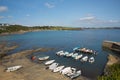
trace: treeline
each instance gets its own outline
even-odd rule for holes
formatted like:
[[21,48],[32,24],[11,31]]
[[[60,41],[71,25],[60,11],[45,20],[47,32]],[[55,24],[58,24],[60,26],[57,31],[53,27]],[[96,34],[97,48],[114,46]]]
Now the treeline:
[[120,64],[118,63],[114,64],[113,65],[108,67],[107,70],[107,74],[102,76],[98,77],[98,80],[120,80]]
[[31,27],[19,25],[12,25],[8,26],[0,26],[0,33],[8,32],[8,33],[22,31],[26,31],[39,30],[81,30],[81,28],[76,28],[68,27],[54,26],[35,26]]

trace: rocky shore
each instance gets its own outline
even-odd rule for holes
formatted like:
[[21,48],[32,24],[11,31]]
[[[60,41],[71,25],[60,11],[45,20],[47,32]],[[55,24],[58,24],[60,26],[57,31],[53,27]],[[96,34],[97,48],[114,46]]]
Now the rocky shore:
[[108,68],[114,64],[120,64],[120,58],[114,55],[109,54],[108,57],[108,62],[107,62],[104,70],[104,74],[102,75],[108,75]]

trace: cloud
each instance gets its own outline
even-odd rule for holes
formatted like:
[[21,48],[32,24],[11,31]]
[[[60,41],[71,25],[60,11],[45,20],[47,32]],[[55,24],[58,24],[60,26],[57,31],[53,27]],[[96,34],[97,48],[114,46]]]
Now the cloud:
[[78,25],[83,26],[90,26],[88,27],[93,26],[91,27],[96,26],[119,26],[120,24],[120,20],[112,20],[114,19],[106,20],[102,19],[95,16],[89,16],[91,15],[88,16],[79,18],[75,23]]
[[7,16],[7,18],[12,18],[14,16]]
[[0,6],[0,12],[4,12],[8,10],[9,9],[5,6]]
[[0,16],[0,19],[9,19],[13,17],[14,16]]
[[86,17],[80,18],[80,21],[89,21],[97,19],[93,16],[90,16]]
[[31,15],[29,14],[25,15],[28,17]]
[[47,2],[46,4],[45,2],[45,6],[49,8],[54,8],[56,6],[52,4]]
[[6,18],[4,16],[0,16],[0,19]]

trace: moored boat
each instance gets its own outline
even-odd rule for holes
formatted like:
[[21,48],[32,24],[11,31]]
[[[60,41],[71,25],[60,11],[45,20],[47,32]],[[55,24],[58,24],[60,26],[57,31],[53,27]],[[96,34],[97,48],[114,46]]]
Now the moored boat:
[[82,62],[86,62],[88,60],[88,56],[86,56],[81,59]]
[[66,74],[70,72],[71,72],[71,67],[67,67],[60,71],[61,74]]
[[77,54],[79,53],[75,53],[71,56],[74,58],[79,55]]
[[53,63],[48,67],[50,70],[54,70],[58,65],[58,63]]
[[69,76],[72,80],[73,79],[81,75],[81,70],[76,71],[74,74],[73,74]]
[[57,72],[62,70],[65,66],[59,66],[54,69],[53,68],[53,72]]
[[23,67],[20,65],[17,66],[8,67],[6,70],[6,72],[8,72],[15,71]]
[[72,53],[70,53],[66,55],[66,57],[70,57],[74,54]]
[[46,61],[45,64],[45,65],[49,65],[53,63],[55,60],[48,60],[50,61]]
[[83,55],[81,54],[77,56],[74,58],[77,60],[81,58],[82,58]]
[[42,61],[42,60],[46,60],[49,59],[49,56],[46,56],[42,57],[37,58]]
[[89,60],[90,63],[93,63],[95,61],[94,57],[91,57]]

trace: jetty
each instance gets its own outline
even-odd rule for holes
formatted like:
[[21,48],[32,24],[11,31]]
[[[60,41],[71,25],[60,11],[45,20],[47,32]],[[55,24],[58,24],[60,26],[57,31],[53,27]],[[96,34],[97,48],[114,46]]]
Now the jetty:
[[103,47],[114,51],[120,52],[120,42],[108,41],[104,41],[102,45]]

